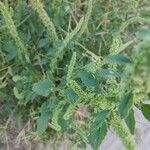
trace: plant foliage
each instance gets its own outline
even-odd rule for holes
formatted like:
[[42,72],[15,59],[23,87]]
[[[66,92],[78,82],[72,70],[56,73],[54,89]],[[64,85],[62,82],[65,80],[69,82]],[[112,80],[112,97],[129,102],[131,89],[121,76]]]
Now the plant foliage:
[[150,4],[148,0],[139,1],[135,0],[126,1],[112,0],[50,0],[2,0],[0,3],[0,106],[3,102],[5,106],[0,114],[6,118],[10,115],[13,109],[14,115],[17,117],[19,111],[23,121],[33,120],[34,124],[30,132],[35,134],[29,138],[33,140],[35,138],[48,139],[50,134],[57,142],[63,140],[63,135],[67,135],[68,139],[75,146],[80,147],[84,145],[90,144],[93,149],[97,150],[104,139],[108,130],[112,129],[118,136],[127,150],[135,150],[135,143],[132,135],[135,129],[134,107],[139,108],[142,112],[146,119],[150,120],[150,106],[146,101],[150,96],[150,17],[149,12],[145,7]]

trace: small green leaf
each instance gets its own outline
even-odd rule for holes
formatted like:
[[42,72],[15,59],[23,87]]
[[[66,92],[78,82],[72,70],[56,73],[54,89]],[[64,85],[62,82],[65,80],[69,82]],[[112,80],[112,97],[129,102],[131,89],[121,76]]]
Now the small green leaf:
[[11,61],[13,59],[17,56],[17,51],[13,50],[6,55],[6,59],[7,61]]
[[125,120],[126,123],[132,135],[133,133],[134,135],[135,129],[135,120],[134,113],[133,109],[131,109],[128,116]]
[[150,121],[150,104],[143,104],[142,102],[141,109],[143,114],[146,119]]
[[150,39],[150,29],[140,29],[136,34],[137,38],[139,38],[141,40]]
[[114,63],[117,64],[122,65],[126,64],[131,63],[131,60],[127,57],[123,55],[119,54],[115,54],[117,55],[109,55],[104,59],[110,63]]
[[118,111],[120,115],[122,118],[126,118],[128,116],[131,109],[133,105],[133,96],[131,92],[127,94],[126,94],[121,101],[119,106]]
[[96,75],[97,77],[102,78],[116,77],[119,77],[121,74],[115,70],[109,69],[102,69],[98,71],[97,70]]
[[44,112],[44,114],[43,112],[39,118],[38,117],[37,124],[37,129],[38,135],[42,135],[46,130],[48,126],[49,116],[50,116],[50,112]]
[[16,82],[23,79],[22,78],[20,75],[15,75],[15,77],[14,75],[12,79],[15,83]]
[[34,84],[32,90],[38,95],[44,96],[48,96],[50,93],[50,91],[51,93],[53,89],[53,85],[51,80],[47,79],[42,79],[44,80],[41,80]]
[[106,123],[103,123],[101,127],[99,129],[92,131],[94,130],[90,131],[90,134],[88,138],[90,146],[91,145],[93,149],[94,150],[98,150],[100,145],[104,139],[107,133],[107,128]]
[[31,89],[30,92],[29,90],[25,97],[26,104],[27,103],[30,101],[31,102],[35,99],[36,95]]
[[105,110],[103,111],[102,111],[96,114],[96,118],[94,122],[91,127],[91,130],[96,130],[101,127],[104,122],[106,119],[109,113],[109,110]]
[[24,97],[23,93],[19,93],[18,89],[15,87],[13,89],[14,94],[17,99],[23,99]]
[[11,61],[13,59],[17,56],[17,50],[18,52],[17,48],[14,43],[10,41],[11,42],[8,42],[5,44],[4,49],[7,53],[6,58],[7,61]]
[[48,45],[49,43],[49,42],[48,38],[43,38],[42,40],[41,38],[37,46],[38,48],[42,48]]
[[71,89],[67,89],[65,92],[65,94],[69,100],[74,101],[78,99],[80,97]]
[[42,104],[41,109],[41,113],[52,111],[55,106],[56,100],[57,99],[52,99],[47,101],[46,101]]
[[86,86],[90,86],[94,87],[96,84],[96,80],[95,80],[93,75],[90,73],[86,71],[82,70],[81,70],[78,75],[81,79],[82,83]]
[[48,122],[51,116],[51,112],[55,105],[54,104],[54,100],[50,100],[46,101],[42,104],[41,109],[41,116],[38,118],[37,123],[37,129],[38,135],[42,135],[46,130],[48,126]]

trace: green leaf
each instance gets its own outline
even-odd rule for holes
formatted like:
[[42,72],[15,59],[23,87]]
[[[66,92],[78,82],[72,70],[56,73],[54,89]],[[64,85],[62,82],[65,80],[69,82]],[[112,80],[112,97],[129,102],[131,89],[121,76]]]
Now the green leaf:
[[93,75],[90,73],[86,71],[82,70],[81,70],[78,75],[79,79],[80,77],[82,82],[85,86],[90,86],[94,87],[96,84],[96,80],[95,80]]
[[48,45],[49,43],[49,39],[47,38],[44,38],[40,39],[40,40],[37,46],[38,48],[42,48]]
[[19,81],[23,79],[20,75],[16,75],[14,76],[13,76],[12,80],[15,82]]
[[19,93],[18,89],[15,87],[13,89],[14,94],[17,99],[23,99],[24,97],[23,93]]
[[44,112],[44,114],[43,112],[39,118],[38,117],[37,124],[37,129],[38,135],[42,135],[46,130],[48,126],[49,116],[50,116],[50,112]]
[[41,113],[52,111],[52,110],[55,106],[56,100],[55,98],[44,102],[41,107]]
[[7,53],[6,57],[6,61],[10,61],[16,57],[17,55],[17,50],[18,52],[17,48],[14,43],[10,41],[11,42],[7,42],[4,47],[4,49]]
[[131,109],[128,116],[125,120],[126,123],[129,129],[131,134],[134,134],[135,130],[135,120],[134,113],[133,109]]
[[48,122],[52,114],[51,113],[52,110],[55,106],[54,101],[56,100],[49,100],[47,101],[46,101],[42,104],[41,109],[41,116],[38,118],[37,123],[37,131],[38,135],[42,135],[46,130],[48,126]]
[[97,70],[96,75],[97,77],[102,78],[116,77],[119,77],[121,74],[115,70],[109,69],[102,69],[98,71]]
[[90,146],[91,145],[93,149],[94,150],[98,150],[100,145],[104,139],[107,133],[107,128],[106,123],[103,123],[101,127],[99,129],[92,131],[94,130],[90,131],[90,134],[88,138]]
[[78,99],[79,97],[72,89],[68,89],[65,91],[65,95],[69,100],[74,101]]
[[120,115],[122,118],[126,118],[128,116],[131,109],[133,105],[133,95],[130,91],[130,93],[126,94],[121,101],[119,106],[118,111]]
[[91,130],[96,130],[101,127],[104,122],[106,119],[109,113],[109,110],[105,110],[103,111],[102,111],[96,114],[96,118],[94,122],[91,127]]
[[140,29],[136,34],[137,38],[139,38],[141,40],[150,39],[150,29]]
[[131,60],[127,57],[123,55],[119,54],[115,54],[117,55],[109,55],[104,59],[110,63],[114,63],[117,64],[122,65],[126,64],[131,63]]
[[25,97],[26,104],[27,103],[30,101],[31,102],[35,99],[36,95],[31,89],[30,92],[29,90]]
[[146,119],[150,121],[150,104],[143,104],[142,102],[141,109],[143,114]]
[[13,59],[17,56],[17,51],[15,50],[13,50],[6,55],[6,59],[7,61],[11,61]]
[[47,79],[42,79],[44,80],[39,80],[38,82],[34,84],[32,90],[38,95],[44,96],[48,96],[50,93],[50,91],[51,93],[53,89],[53,85],[51,80]]

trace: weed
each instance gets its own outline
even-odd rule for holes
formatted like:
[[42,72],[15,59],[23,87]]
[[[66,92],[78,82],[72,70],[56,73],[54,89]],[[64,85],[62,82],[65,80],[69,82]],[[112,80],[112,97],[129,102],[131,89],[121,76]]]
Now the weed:
[[64,134],[71,141],[72,147],[77,148],[90,144],[94,150],[98,149],[105,137],[109,129],[113,129],[120,138],[126,149],[131,150],[135,150],[135,143],[132,135],[135,129],[134,106],[141,110],[146,119],[150,120],[150,105],[146,103],[150,95],[150,60],[149,62],[150,54],[150,17],[146,8],[149,3],[148,0],[139,1],[135,0],[128,1],[110,0],[89,0],[85,1],[79,0],[44,0],[31,0],[27,1],[23,0],[14,0],[10,1],[5,0],[0,2],[0,63],[0,110],[3,105],[2,110],[0,113],[1,119],[7,120],[5,125],[0,126],[2,133],[6,133],[10,118],[13,116],[20,119],[19,123],[32,121],[34,123],[29,130],[25,130],[24,134],[28,140],[41,139],[48,140],[50,135],[54,140],[55,147],[58,142],[62,141]]

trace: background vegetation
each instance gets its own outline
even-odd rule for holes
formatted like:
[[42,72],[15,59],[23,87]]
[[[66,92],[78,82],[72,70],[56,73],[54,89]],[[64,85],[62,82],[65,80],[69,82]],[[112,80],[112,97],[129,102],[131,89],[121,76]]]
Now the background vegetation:
[[121,140],[126,149],[131,150],[136,149],[132,135],[135,129],[134,106],[141,110],[146,119],[150,120],[150,106],[147,102],[150,95],[150,60],[150,8],[149,10],[150,2],[147,0],[66,0],[25,0],[2,0],[0,3],[0,102],[0,117],[1,121],[0,130],[1,135],[5,133],[9,127],[10,117],[15,116],[18,128],[30,121],[30,129],[25,131],[25,135],[28,140],[35,140],[40,139],[44,140],[51,139],[54,141],[53,147],[66,136],[70,142],[70,148],[86,148],[86,144],[90,144],[94,150],[98,149],[108,130],[114,130]]

